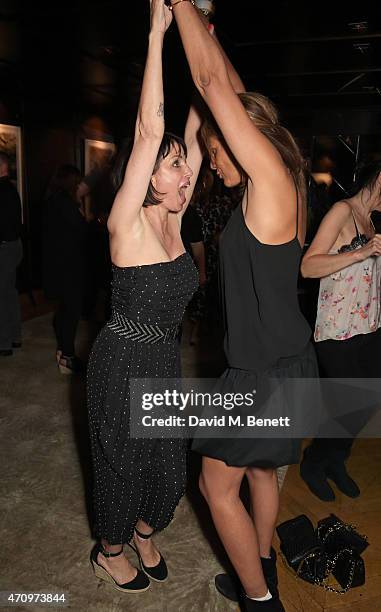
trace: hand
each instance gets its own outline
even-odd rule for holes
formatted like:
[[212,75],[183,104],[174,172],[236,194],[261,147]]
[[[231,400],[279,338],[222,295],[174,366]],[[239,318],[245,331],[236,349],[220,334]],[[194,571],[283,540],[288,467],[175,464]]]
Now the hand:
[[362,261],[372,256],[381,256],[381,234],[375,234],[375,236],[365,245],[358,250],[359,260]]
[[151,19],[150,28],[151,32],[156,31],[160,32],[164,34],[167,30],[171,23],[173,18],[172,11],[164,4],[164,0],[150,0],[150,9]]

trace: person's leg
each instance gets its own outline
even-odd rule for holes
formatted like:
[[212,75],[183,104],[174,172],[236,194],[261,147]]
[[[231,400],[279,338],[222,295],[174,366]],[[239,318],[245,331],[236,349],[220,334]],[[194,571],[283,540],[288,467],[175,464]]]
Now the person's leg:
[[58,305],[55,313],[53,319],[53,328],[55,333],[56,339],[56,352],[60,351],[61,356],[62,354],[62,347],[63,343],[62,334],[62,324],[63,308],[60,301]]
[[[246,593],[249,597],[258,598],[266,596],[268,589],[263,573],[260,559],[258,535],[252,520],[245,508],[240,498],[240,486],[246,471],[246,467],[231,467],[219,460],[203,457],[202,472],[200,478],[200,489],[209,506],[215,526],[231,562],[235,569]],[[267,542],[271,540],[269,535],[261,537],[263,547],[267,547]],[[271,488],[267,482],[265,489]]]
[[249,467],[246,472],[250,490],[251,511],[252,518],[256,529],[258,540],[260,556],[264,558],[270,557],[271,546],[279,510],[279,491],[276,470]]
[[[147,535],[151,534],[155,531],[164,529],[171,521],[178,503],[185,492],[186,484],[186,441],[177,439],[156,440],[155,448],[152,455],[151,466],[146,481],[143,506],[140,518],[136,525],[136,529],[141,533]],[[135,531],[134,536],[134,542],[146,566],[151,568],[160,562],[160,554],[156,548],[152,539],[142,538]]]
[[14,277],[13,278],[11,294],[11,323],[12,343],[21,343],[22,338],[21,335],[21,316],[20,301],[18,291],[16,285],[17,269],[22,260],[23,252],[21,240],[20,239],[14,242],[13,249]]
[[81,316],[82,298],[82,294],[73,287],[72,291],[68,288],[63,295],[61,315],[60,315],[62,339],[62,348],[63,356],[68,357],[73,357],[75,354],[75,337],[79,321]]
[[[345,461],[349,458],[354,439],[369,417],[364,410],[354,415],[348,406],[349,413],[335,418],[334,413],[337,407],[341,407],[343,402],[342,391],[339,385],[329,385],[326,381],[324,389],[325,399],[328,409],[332,414],[332,418],[341,426],[344,432],[348,432],[348,437],[334,438],[327,437],[323,429],[321,437],[315,438],[309,446],[305,449],[300,469],[301,476],[315,495],[324,501],[332,501],[335,497],[334,493],[327,480],[327,476],[334,481],[340,490],[351,497],[357,497],[360,491],[355,482],[351,479],[346,470]],[[363,343],[367,344],[369,340],[366,336],[361,335],[342,341],[329,340],[316,343],[316,351],[323,378],[353,378],[369,376],[368,367],[361,367],[361,358],[363,352],[367,353]]]
[[15,291],[17,262],[16,261],[13,243],[7,242],[0,245],[0,351],[7,351],[12,350],[13,334],[13,315],[12,311],[15,305]]
[[[118,553],[123,548],[123,544],[130,540],[143,493],[143,484],[137,481],[131,485],[118,475],[104,455],[103,451],[98,441],[96,430],[90,426],[92,452],[94,469],[94,493],[95,531],[101,542],[103,548],[106,553]],[[123,584],[134,579],[137,574],[137,570],[128,560],[124,554],[114,557],[105,557],[101,551],[97,555],[97,561],[119,584]]]

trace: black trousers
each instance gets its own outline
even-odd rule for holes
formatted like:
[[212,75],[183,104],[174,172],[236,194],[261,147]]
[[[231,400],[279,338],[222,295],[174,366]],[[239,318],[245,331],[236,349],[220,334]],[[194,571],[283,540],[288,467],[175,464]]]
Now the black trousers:
[[[329,340],[317,342],[315,346],[322,378],[381,378],[381,328],[375,332],[366,334],[360,334],[343,341]],[[354,439],[374,414],[374,408],[362,409],[347,416],[341,416],[338,420],[352,436],[347,438],[329,438],[325,437],[315,438],[306,451],[306,457],[313,462],[329,464],[338,461],[343,461],[349,457]],[[336,388],[334,396],[328,399],[336,402],[345,401],[340,396],[338,387]]]
[[16,287],[16,278],[17,268],[22,261],[23,251],[21,240],[19,240],[0,243],[0,350],[8,350],[12,348],[12,342],[21,342],[21,319],[19,297]]
[[69,279],[65,279],[60,292],[58,307],[53,320],[53,324],[57,342],[57,350],[61,350],[64,356],[75,356],[75,337],[78,324],[81,316],[83,303],[83,286],[78,282],[70,283]]

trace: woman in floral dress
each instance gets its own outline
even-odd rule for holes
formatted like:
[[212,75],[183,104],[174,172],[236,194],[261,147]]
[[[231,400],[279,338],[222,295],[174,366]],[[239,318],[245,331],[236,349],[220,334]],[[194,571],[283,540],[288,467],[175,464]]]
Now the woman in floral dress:
[[[334,205],[324,218],[315,237],[302,262],[302,273],[304,277],[321,278],[315,332],[316,348],[323,377],[336,378],[380,378],[381,372],[381,235],[376,233],[371,216],[373,211],[381,211],[381,160],[363,166],[359,173],[355,195]],[[305,452],[301,467],[301,475],[313,493],[326,502],[334,499],[334,493],[326,478],[332,480],[343,493],[351,497],[357,497],[360,493],[359,488],[346,471],[345,460],[349,457],[354,438],[367,422],[372,411],[364,408],[351,416],[347,414],[339,422],[349,436],[336,439],[323,437],[315,439]]]

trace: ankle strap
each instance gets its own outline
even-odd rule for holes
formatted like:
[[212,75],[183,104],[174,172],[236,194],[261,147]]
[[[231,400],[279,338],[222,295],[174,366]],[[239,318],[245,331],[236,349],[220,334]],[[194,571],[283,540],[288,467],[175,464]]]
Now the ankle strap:
[[151,532],[150,534],[144,534],[139,531],[135,528],[134,529],[135,532],[140,538],[145,539],[149,539],[152,535],[155,532]]
[[116,557],[122,554],[123,552],[123,546],[119,553],[114,553],[106,552],[101,544],[100,545],[100,551],[102,555],[106,558],[109,558]]

